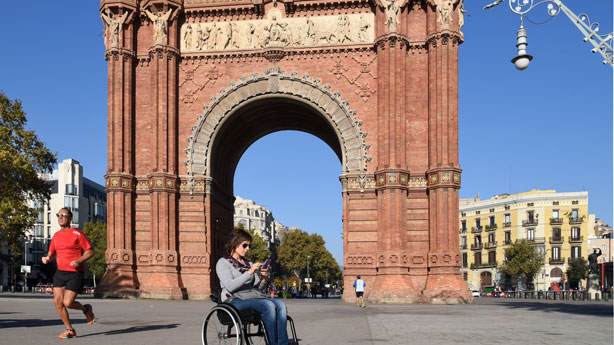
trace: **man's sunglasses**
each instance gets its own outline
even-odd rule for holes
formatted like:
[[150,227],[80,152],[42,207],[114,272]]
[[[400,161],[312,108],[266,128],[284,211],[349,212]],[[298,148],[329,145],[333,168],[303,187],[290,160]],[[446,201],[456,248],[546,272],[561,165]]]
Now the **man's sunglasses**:
[[70,218],[70,215],[66,214],[61,214],[57,213],[56,215],[59,219],[61,217],[66,218]]
[[243,243],[242,246],[242,248],[246,249],[247,248],[251,245],[248,243]]

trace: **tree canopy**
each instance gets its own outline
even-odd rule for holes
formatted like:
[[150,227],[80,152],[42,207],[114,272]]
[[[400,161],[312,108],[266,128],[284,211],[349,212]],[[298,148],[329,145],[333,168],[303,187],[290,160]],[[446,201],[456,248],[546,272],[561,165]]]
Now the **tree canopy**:
[[532,243],[526,240],[516,240],[510,247],[505,250],[505,255],[507,260],[500,270],[515,278],[522,277],[526,277],[528,281],[532,281],[534,276],[541,268],[544,264],[544,254],[538,252]]
[[570,261],[566,271],[567,277],[571,287],[577,287],[579,281],[586,278],[589,270],[587,260],[583,258],[575,258]]
[[0,243],[5,242],[13,256],[19,257],[22,251],[21,241],[25,235],[25,230],[32,228],[36,213],[41,210],[30,205],[30,201],[44,201],[49,199],[52,186],[41,178],[41,174],[51,173],[56,162],[56,157],[37,136],[34,131],[25,129],[27,121],[25,113],[19,100],[13,101],[0,91]]
[[329,281],[340,279],[342,275],[341,269],[329,251],[325,248],[325,242],[321,236],[317,234],[311,234],[298,230],[289,232],[283,238],[281,244],[278,248],[278,262],[287,275],[298,278],[302,278],[307,277],[307,257],[309,257],[309,275],[314,281],[319,280],[324,281],[328,278]]
[[84,224],[83,232],[91,243],[95,252],[94,256],[87,261],[87,264],[90,271],[94,276],[94,280],[98,280],[102,278],[106,267],[105,254],[107,246],[107,225],[102,223],[97,222],[93,223],[88,222]]

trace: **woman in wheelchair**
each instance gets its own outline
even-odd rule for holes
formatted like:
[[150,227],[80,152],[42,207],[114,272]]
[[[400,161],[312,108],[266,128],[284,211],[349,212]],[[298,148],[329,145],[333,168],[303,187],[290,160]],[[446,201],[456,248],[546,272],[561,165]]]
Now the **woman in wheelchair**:
[[287,319],[286,305],[278,299],[266,299],[265,289],[267,285],[268,269],[261,269],[262,263],[258,262],[252,263],[245,259],[245,255],[249,252],[252,236],[243,230],[238,229],[233,232],[230,242],[226,244],[225,249],[226,255],[217,261],[216,270],[222,289],[221,300],[233,305],[239,310],[251,308],[256,310],[260,313],[270,339],[270,345],[288,345],[288,337],[286,325]]

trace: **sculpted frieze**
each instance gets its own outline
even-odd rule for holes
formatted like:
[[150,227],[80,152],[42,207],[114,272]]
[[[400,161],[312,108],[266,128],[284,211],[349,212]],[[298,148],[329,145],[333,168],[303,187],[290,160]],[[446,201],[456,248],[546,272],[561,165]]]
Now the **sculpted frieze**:
[[273,10],[268,13],[267,19],[219,22],[193,23],[184,23],[181,28],[181,53],[188,53],[259,49],[271,47],[287,47],[294,48],[318,46],[349,45],[374,43],[374,17],[373,13],[346,14],[331,16],[327,16],[292,18],[283,18],[280,11]]

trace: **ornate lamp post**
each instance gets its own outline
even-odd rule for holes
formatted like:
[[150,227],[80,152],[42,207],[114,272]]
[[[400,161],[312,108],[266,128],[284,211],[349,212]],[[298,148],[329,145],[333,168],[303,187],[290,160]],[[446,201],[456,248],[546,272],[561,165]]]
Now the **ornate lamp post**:
[[[527,32],[523,25],[523,20],[525,15],[536,7],[543,4],[547,4],[547,14],[551,17],[556,17],[562,11],[576,26],[583,33],[585,42],[590,42],[594,47],[591,51],[594,53],[599,52],[604,59],[602,62],[614,68],[613,52],[612,48],[613,44],[613,33],[603,36],[598,33],[599,29],[599,22],[591,23],[587,14],[581,13],[579,16],[574,13],[559,0],[545,0],[536,2],[533,0],[508,0],[509,7],[511,11],[519,15],[521,24],[517,34],[517,43],[518,55],[512,61],[518,70],[522,70],[526,69],[533,57],[527,54]],[[489,9],[497,5],[506,0],[498,0],[484,7],[484,9]]]

